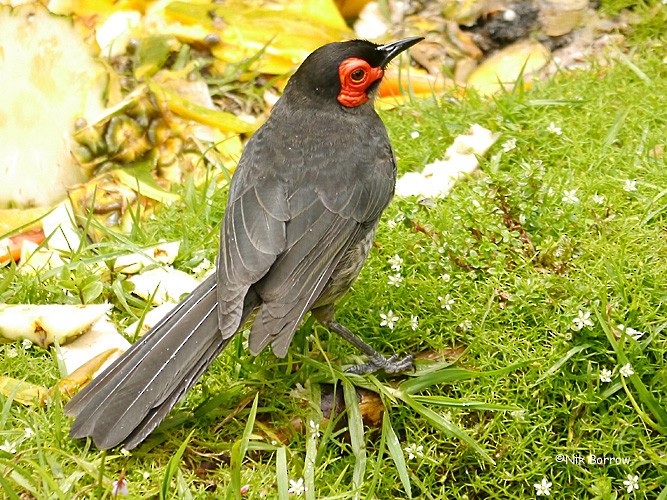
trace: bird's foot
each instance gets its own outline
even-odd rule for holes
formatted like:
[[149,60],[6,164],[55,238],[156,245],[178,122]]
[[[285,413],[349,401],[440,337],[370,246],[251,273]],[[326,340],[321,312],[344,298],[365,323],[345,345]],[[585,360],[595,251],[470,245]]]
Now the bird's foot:
[[382,370],[387,374],[401,373],[405,371],[414,370],[414,358],[412,355],[408,355],[402,358],[397,354],[390,357],[386,358],[378,354],[377,356],[373,356],[369,362],[362,364],[352,366],[345,370],[348,373],[359,374],[357,375],[372,373]]

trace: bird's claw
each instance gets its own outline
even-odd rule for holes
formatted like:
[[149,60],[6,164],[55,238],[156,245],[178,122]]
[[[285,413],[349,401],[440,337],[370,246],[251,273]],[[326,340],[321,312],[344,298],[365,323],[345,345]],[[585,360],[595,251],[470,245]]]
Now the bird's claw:
[[382,370],[389,374],[399,373],[410,370],[414,370],[414,358],[411,354],[406,356],[401,359],[397,353],[388,358],[381,356],[379,356],[366,363],[352,366],[345,370],[346,373],[351,373],[360,375],[364,374],[373,373]]

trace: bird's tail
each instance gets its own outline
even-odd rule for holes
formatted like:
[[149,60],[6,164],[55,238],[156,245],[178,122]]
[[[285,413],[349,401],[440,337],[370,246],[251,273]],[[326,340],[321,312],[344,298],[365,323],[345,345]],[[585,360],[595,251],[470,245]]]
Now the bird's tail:
[[142,442],[196,382],[231,339],[224,339],[218,327],[216,279],[214,275],[207,279],[107,369],[74,397],[65,408],[66,415],[77,416],[70,433],[73,438],[91,437],[98,449],[108,449],[123,443],[126,449],[132,449]]

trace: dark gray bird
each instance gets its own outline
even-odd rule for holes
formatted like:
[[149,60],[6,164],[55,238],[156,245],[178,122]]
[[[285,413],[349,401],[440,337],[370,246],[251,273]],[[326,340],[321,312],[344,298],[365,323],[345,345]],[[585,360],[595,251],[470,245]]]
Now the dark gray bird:
[[334,320],[334,303],[348,291],[366,261],[381,214],[393,196],[396,177],[395,158],[384,126],[372,105],[386,65],[397,55],[422,39],[416,36],[384,45],[358,40],[328,44],[314,51],[292,76],[266,123],[250,138],[233,177],[221,231],[217,270],[104,372],[82,390],[66,405],[66,414],[77,417],[70,430],[73,438],[91,437],[98,448],[107,449],[122,444],[130,450],[143,441],[193,385],[254,312],[248,350],[254,355],[270,344],[275,355],[283,357],[303,316],[309,311],[330,330],[342,336],[369,356],[369,362],[352,369],[359,374],[381,369],[393,373],[412,368],[412,357],[386,359]]

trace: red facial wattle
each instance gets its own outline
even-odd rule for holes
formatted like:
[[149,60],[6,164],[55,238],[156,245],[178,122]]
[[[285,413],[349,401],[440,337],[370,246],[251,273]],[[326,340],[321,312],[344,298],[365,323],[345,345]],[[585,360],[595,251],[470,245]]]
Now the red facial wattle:
[[368,62],[362,59],[353,57],[344,60],[339,66],[339,75],[341,86],[341,90],[336,99],[344,106],[349,107],[356,107],[370,100],[367,91],[370,86],[384,75],[383,69],[379,67],[371,67]]

